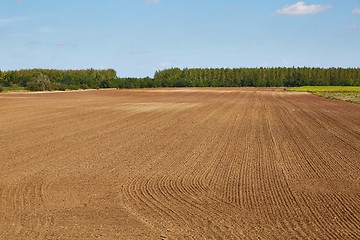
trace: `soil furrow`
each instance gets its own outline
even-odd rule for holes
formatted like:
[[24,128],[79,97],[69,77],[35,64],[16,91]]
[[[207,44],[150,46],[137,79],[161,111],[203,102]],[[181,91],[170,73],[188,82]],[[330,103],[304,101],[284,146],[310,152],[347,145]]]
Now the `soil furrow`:
[[325,100],[306,93],[285,92],[280,89],[240,88],[112,90],[37,94],[13,94],[0,97],[0,206],[0,239],[238,239],[360,239],[360,203],[360,106]]

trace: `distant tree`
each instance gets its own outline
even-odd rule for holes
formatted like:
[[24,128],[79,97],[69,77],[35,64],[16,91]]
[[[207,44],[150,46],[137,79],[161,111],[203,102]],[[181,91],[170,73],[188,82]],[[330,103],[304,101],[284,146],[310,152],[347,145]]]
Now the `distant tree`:
[[47,75],[40,73],[38,76],[33,79],[33,81],[27,83],[27,84],[26,88],[31,91],[46,91],[51,90],[52,85]]
[[104,80],[103,79],[100,83],[99,87],[102,88],[110,88],[111,86],[110,80],[108,79]]
[[305,67],[299,68],[284,68],[278,67],[276,68],[188,68],[183,69],[177,68],[164,69],[155,73],[154,78],[116,78],[116,71],[112,69],[102,70],[89,69],[81,70],[28,69],[28,70],[4,71],[0,71],[0,85],[4,87],[25,87],[32,91],[56,90],[117,87],[120,88],[140,88],[163,87],[250,87],[254,86],[261,87],[272,87],[314,85],[349,85],[360,86],[360,68],[331,68],[327,69],[319,68],[309,68]]
[[5,72],[4,74],[1,70],[0,73],[0,85],[1,87],[3,83],[4,85],[4,78]]

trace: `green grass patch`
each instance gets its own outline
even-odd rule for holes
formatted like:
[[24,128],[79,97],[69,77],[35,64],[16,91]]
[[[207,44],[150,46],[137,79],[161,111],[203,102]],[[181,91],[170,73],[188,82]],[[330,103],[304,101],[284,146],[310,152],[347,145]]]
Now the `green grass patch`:
[[308,92],[360,92],[360,86],[304,86],[300,87],[287,88],[285,89],[289,91]]
[[289,88],[284,89],[288,91],[305,92],[310,92],[315,95],[318,96],[329,99],[338,100],[349,102],[357,104],[360,104],[360,86],[305,86],[301,87]]
[[20,92],[29,91],[24,88],[26,87],[14,86],[12,87],[2,87],[2,89],[3,91],[1,92]]

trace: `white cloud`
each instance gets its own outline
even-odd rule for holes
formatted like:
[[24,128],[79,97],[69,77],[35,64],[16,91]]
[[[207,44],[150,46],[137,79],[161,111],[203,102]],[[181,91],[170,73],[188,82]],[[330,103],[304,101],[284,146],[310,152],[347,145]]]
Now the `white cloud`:
[[360,14],[360,8],[355,8],[354,10],[353,8],[353,13],[356,14]]
[[306,5],[305,2],[300,1],[302,2],[297,2],[296,4],[288,6],[286,6],[283,8],[277,11],[278,14],[293,15],[316,14],[322,11],[328,10],[332,8],[332,6],[328,5],[316,5],[318,4],[310,5]]
[[147,3],[152,4],[158,4],[162,1],[160,0],[146,0]]

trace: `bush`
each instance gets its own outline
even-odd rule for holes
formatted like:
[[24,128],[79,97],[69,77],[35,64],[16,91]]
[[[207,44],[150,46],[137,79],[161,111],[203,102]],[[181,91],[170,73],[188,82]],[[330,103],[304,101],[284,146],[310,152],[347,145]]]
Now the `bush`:
[[111,86],[111,84],[109,80],[103,80],[102,82],[101,80],[99,87],[102,88],[110,88]]
[[1,85],[0,87],[0,92],[3,92],[4,90],[4,89]]
[[67,89],[67,85],[61,83],[55,82],[56,83],[52,83],[52,89],[54,90],[65,91]]
[[79,88],[79,86],[71,85],[67,85],[67,89],[70,90],[78,90]]
[[80,87],[80,89],[89,89],[89,86],[86,84],[81,84]]
[[26,86],[26,89],[30,91],[42,91],[42,88],[36,83],[32,81],[33,82],[28,82]]
[[46,91],[51,90],[52,85],[48,77],[48,76],[45,75],[41,73],[38,76],[33,79],[33,81],[27,83],[26,88],[27,90],[34,91]]

